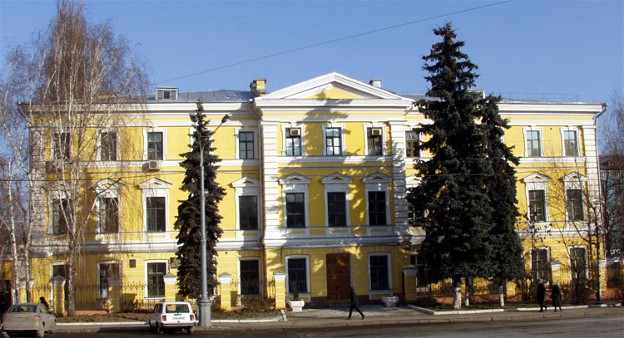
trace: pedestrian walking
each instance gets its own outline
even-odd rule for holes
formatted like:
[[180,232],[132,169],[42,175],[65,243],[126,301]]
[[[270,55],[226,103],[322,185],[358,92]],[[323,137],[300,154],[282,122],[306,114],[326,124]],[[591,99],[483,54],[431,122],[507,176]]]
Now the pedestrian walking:
[[540,312],[543,312],[547,310],[547,308],[545,302],[545,298],[546,290],[543,279],[538,279],[538,284],[536,292],[537,301],[540,307]]
[[553,285],[551,292],[551,296],[552,302],[554,309],[555,312],[557,312],[557,308],[559,308],[559,311],[562,311],[561,307],[562,293],[561,289],[558,282]]
[[352,319],[351,318],[353,309],[355,309],[360,313],[362,321],[365,317],[365,316],[359,308],[358,299],[357,300],[357,295],[355,292],[354,287],[350,287],[350,306],[349,315],[347,319],[348,320]]

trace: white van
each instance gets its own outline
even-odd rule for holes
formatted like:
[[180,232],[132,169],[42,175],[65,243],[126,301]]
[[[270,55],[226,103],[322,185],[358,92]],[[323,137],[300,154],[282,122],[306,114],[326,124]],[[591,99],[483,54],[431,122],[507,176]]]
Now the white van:
[[148,321],[151,330],[161,334],[166,330],[184,329],[191,335],[196,317],[189,302],[163,302],[156,305],[150,315]]

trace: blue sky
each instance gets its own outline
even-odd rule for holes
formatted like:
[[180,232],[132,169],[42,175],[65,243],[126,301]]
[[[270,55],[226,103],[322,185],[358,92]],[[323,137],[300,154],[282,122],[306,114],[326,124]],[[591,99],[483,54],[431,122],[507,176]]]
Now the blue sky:
[[[478,88],[518,98],[539,99],[565,99],[590,102],[610,102],[615,92],[624,89],[624,1],[366,1],[85,1],[89,21],[99,23],[110,17],[115,31],[128,39],[130,44],[149,66],[148,73],[152,82],[159,85],[175,86],[183,90],[246,89],[253,79],[266,78],[268,90],[272,91],[327,73],[336,71],[365,82],[371,79],[382,79],[383,87],[399,93],[423,93],[427,90],[422,58],[437,40],[431,30],[451,21],[460,39],[466,42],[464,50],[479,67]],[[46,28],[55,11],[54,0],[27,1],[0,0],[0,44],[3,68],[7,47],[28,42],[33,33]]]

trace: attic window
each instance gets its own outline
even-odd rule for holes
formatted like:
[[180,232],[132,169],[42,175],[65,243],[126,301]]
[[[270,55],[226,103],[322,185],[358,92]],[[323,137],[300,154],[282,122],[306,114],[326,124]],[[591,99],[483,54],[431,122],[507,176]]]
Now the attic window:
[[177,100],[178,94],[178,89],[176,88],[157,88],[157,97],[156,95],[157,100]]

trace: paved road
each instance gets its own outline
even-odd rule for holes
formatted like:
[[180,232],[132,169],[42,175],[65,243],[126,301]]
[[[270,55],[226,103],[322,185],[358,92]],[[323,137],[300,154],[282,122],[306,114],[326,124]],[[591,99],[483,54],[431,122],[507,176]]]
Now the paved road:
[[[399,338],[410,337],[456,337],[479,338],[502,337],[509,338],[549,336],[563,338],[590,337],[616,337],[621,338],[624,331],[624,317],[620,310],[598,316],[574,318],[557,317],[523,320],[512,319],[475,322],[464,322],[458,321],[452,322],[424,323],[388,325],[374,325],[375,323],[358,322],[356,326],[323,327],[320,321],[318,327],[283,327],[278,326],[270,327],[260,330],[250,330],[248,326],[239,330],[235,324],[227,329],[207,332],[194,331],[193,336],[202,337],[226,337],[249,338],[253,337],[288,338],[304,338],[311,337],[330,338],[395,337]],[[85,337],[106,338],[145,337],[156,336],[145,328],[106,328],[96,332],[61,333],[46,335],[46,337]],[[164,337],[178,337],[186,334],[181,332],[165,334]]]

